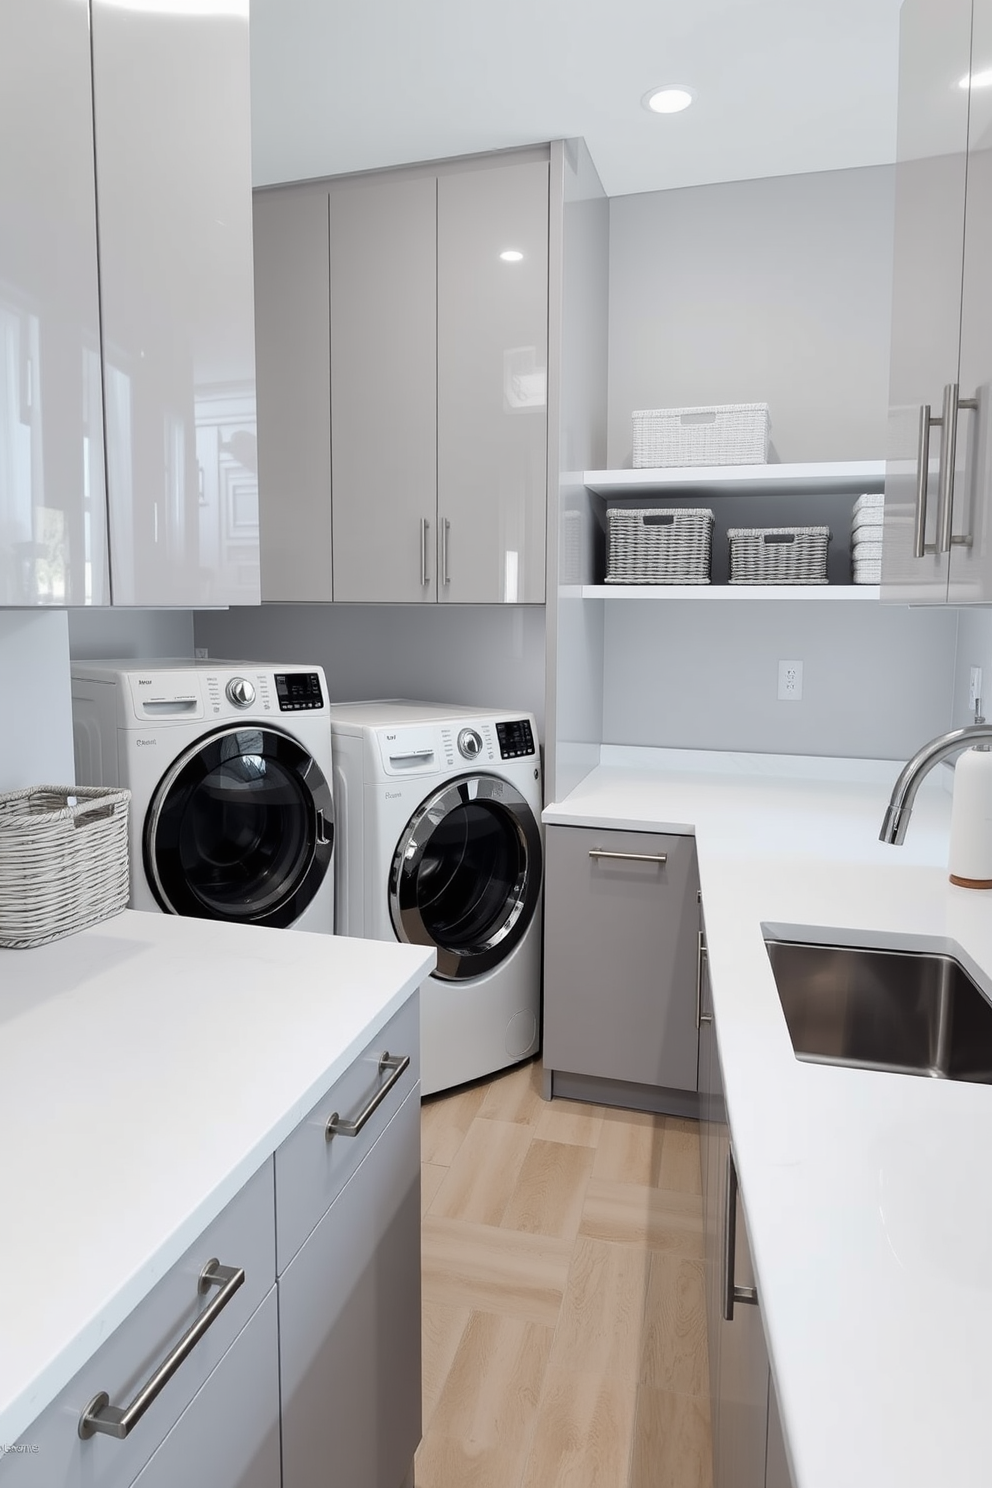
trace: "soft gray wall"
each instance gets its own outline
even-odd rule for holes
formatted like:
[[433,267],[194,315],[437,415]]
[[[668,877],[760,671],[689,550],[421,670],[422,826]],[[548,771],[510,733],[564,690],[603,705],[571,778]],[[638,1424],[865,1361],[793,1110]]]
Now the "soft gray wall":
[[535,713],[542,742],[544,737],[544,670],[545,616],[543,606],[453,606],[436,604],[420,606],[338,605],[287,606],[273,605],[223,612],[199,612],[195,617],[195,643],[214,657],[322,665],[332,701],[343,701],[380,697],[402,697]]
[[575,587],[594,578],[590,500],[580,473],[605,461],[608,339],[609,203],[583,141],[568,141],[563,160],[559,364],[559,476],[557,488],[550,491],[548,643],[549,733],[553,738],[546,783],[549,800],[565,796],[597,762],[602,730],[603,654],[603,608],[575,597]]
[[69,611],[69,646],[72,659],[193,657],[193,616],[189,610],[168,610],[104,609]]
[[40,785],[71,785],[74,781],[67,616],[65,611],[0,610],[0,757],[0,792]]
[[769,403],[772,444],[782,462],[884,458],[887,398],[895,167],[884,166],[731,183],[615,198],[611,201],[609,405],[608,463],[611,469],[631,465],[631,413],[638,409],[749,402]]
[[[955,682],[956,610],[888,607],[872,602],[709,599],[694,601],[607,601],[604,743],[901,759],[950,725]],[[777,701],[778,661],[803,660],[803,698],[799,701]]]
[[973,721],[973,710],[969,706],[970,668],[975,665],[982,669],[983,714],[987,719],[992,718],[992,608],[963,608],[958,611],[958,632],[954,692],[953,718],[948,721],[948,726],[961,726]]

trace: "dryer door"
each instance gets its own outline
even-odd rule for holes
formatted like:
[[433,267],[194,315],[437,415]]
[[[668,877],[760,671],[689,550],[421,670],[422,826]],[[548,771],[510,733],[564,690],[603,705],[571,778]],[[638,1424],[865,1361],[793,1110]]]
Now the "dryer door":
[[539,825],[528,803],[512,784],[495,776],[481,774],[462,776],[442,786],[422,803],[401,834],[390,871],[389,900],[393,926],[400,940],[437,948],[437,975],[447,981],[481,976],[506,958],[524,935],[539,903],[542,872],[542,849]]
[[147,876],[163,909],[176,914],[282,927],[293,923],[313,899],[330,866],[333,841],[332,792],[321,770],[304,748],[290,736],[270,728],[240,727],[223,729],[200,740],[179,757],[160,782],[150,804],[144,831],[144,857]]

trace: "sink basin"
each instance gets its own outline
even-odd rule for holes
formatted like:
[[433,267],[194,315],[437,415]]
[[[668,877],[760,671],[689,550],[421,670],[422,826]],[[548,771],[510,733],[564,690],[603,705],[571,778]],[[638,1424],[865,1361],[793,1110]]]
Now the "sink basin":
[[947,954],[811,944],[766,938],[766,946],[796,1056],[805,1061],[979,1083],[992,1083],[992,1005],[960,964]]

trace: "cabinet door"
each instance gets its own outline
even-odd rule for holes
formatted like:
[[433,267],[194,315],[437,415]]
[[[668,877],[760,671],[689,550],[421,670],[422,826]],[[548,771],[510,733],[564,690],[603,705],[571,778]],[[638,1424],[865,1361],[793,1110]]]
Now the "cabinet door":
[[5,0],[0,9],[0,275],[0,605],[109,603],[103,446],[88,9],[74,0]]
[[113,602],[149,606],[255,604],[259,599],[247,0],[228,0],[223,6],[122,5],[116,0],[92,0],[95,135]]
[[549,164],[534,161],[442,175],[438,183],[438,445],[439,599],[455,602],[544,602],[547,455],[548,273]]
[[700,1104],[700,1140],[703,1207],[707,1334],[710,1393],[711,1428],[715,1455],[719,1428],[719,1356],[722,1322],[723,1232],[723,1176],[729,1140],[713,1018],[707,958],[704,953],[700,967],[700,1015],[698,1073]]
[[420,1168],[420,1088],[413,1090],[278,1282],[282,1416],[283,1488],[312,1488],[318,1483],[345,1488],[402,1488],[421,1436]]
[[552,826],[546,833],[544,1065],[548,1069],[680,1090],[697,1089],[696,966],[698,912],[695,843],[691,837]]
[[278,1345],[276,1291],[272,1289],[168,1435],[135,1480],[134,1488],[202,1488],[278,1488],[280,1478]]
[[768,1397],[768,1424],[765,1481],[764,1488],[794,1488],[791,1472],[789,1465],[774,1381],[770,1379]]
[[254,192],[253,214],[259,502],[261,549],[261,589],[263,601],[314,602],[331,600],[331,502],[328,201],[326,188],[303,186]]
[[[961,326],[960,398],[977,402],[977,408],[961,408],[956,423],[958,451],[951,532],[949,601],[957,603],[992,603],[992,285],[988,274],[992,258],[992,98],[983,84],[970,90],[964,278]],[[992,61],[992,0],[974,0],[972,56],[975,71],[986,71]]]
[[[723,1275],[725,1302],[719,1347],[718,1392],[718,1439],[715,1443],[715,1488],[765,1488],[768,1400],[770,1372],[759,1306],[737,1300],[730,1309],[725,1305],[732,1288],[753,1289],[755,1285],[743,1208],[733,1173],[733,1153],[728,1143],[724,1150],[723,1172],[725,1185]],[[727,1223],[728,1203],[733,1207],[734,1225]]]
[[436,179],[431,176],[335,183],[330,190],[331,439],[333,532],[333,589],[335,601],[420,602],[436,598],[436,348],[437,344]]
[[[921,471],[919,434],[924,407],[940,419],[945,387],[958,382],[968,124],[968,92],[957,85],[969,70],[972,0],[904,0],[901,21],[889,438],[887,453],[882,581],[884,598],[899,602],[946,599],[949,567],[947,551],[938,551],[939,464],[946,445],[946,430],[930,430],[930,459]],[[917,554],[918,541],[924,545],[923,557]]]

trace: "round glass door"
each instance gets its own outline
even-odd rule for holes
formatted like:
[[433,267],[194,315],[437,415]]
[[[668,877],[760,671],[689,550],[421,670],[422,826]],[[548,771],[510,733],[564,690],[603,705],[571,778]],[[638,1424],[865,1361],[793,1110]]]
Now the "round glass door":
[[329,867],[334,842],[331,789],[313,758],[292,737],[270,729],[227,729],[203,739],[177,759],[158,786],[145,823],[144,854],[147,877],[163,909],[176,914],[283,927],[295,921],[312,900]]
[[437,948],[437,976],[451,981],[482,975],[508,956],[530,925],[540,896],[542,853],[539,825],[524,797],[507,781],[483,774],[452,780],[422,803],[401,836],[390,871],[389,898],[393,927],[401,940]]

